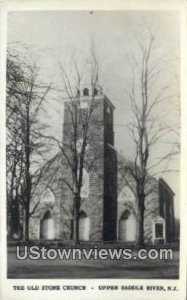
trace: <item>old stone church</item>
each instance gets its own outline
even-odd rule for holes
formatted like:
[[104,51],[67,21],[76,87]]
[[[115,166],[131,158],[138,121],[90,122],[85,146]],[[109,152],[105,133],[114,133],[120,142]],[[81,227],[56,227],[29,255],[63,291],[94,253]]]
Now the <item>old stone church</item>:
[[[124,174],[124,165],[132,163],[116,151],[114,143],[114,137],[113,118],[114,106],[111,102],[103,93],[102,89],[98,86],[95,92],[95,100],[96,106],[93,119],[90,124],[90,127],[87,150],[87,162],[94,162],[92,168],[88,167],[92,164],[86,163],[83,174],[83,183],[81,191],[82,205],[81,203],[79,234],[81,241],[113,241],[136,242],[138,231],[138,210],[135,192],[133,190],[133,179],[129,177],[129,183],[127,179],[128,174]],[[60,151],[43,166],[43,177],[40,182],[33,201],[32,206],[38,204],[35,212],[30,221],[30,239],[58,240],[67,241],[72,239],[72,228],[73,224],[72,215],[73,195],[71,190],[67,184],[70,174],[67,163]],[[168,185],[162,178],[158,180],[150,176],[148,185],[151,191],[146,198],[145,205],[144,234],[145,243],[165,243],[173,241],[174,235],[174,207],[173,203],[174,193]],[[66,103],[65,102],[64,115],[63,138],[64,143],[71,143],[69,115]],[[90,100],[89,91],[89,87],[84,86],[80,92],[82,109],[86,109],[87,105]]]

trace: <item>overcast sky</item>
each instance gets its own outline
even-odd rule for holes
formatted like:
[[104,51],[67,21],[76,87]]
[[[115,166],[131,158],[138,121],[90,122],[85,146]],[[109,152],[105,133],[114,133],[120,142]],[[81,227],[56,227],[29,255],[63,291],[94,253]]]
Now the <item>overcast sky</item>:
[[[133,52],[139,59],[138,40],[145,45],[148,43],[148,32],[152,32],[155,36],[155,42],[153,50],[153,62],[159,60],[162,71],[158,82],[154,84],[158,88],[169,82],[169,94],[177,94],[179,90],[179,53],[180,49],[179,40],[179,17],[176,12],[126,11],[121,12],[117,11],[113,12],[109,11],[95,12],[83,11],[66,12],[60,11],[30,12],[26,12],[10,12],[8,18],[8,42],[11,48],[19,46],[13,42],[18,42],[26,46],[33,57],[37,59],[37,62],[40,67],[40,75],[41,81],[47,83],[51,82],[54,87],[62,88],[62,82],[59,70],[59,61],[67,68],[71,57],[75,57],[80,66],[89,60],[90,47],[94,44],[95,52],[97,56],[99,67],[99,80],[104,90],[104,92],[112,102],[116,108],[114,117],[115,145],[117,149],[122,150],[125,155],[131,157],[132,144],[125,128],[131,116],[127,99],[125,92],[125,86],[130,84],[130,61]],[[157,114],[160,119],[174,128],[179,124],[179,99],[175,97],[160,105]],[[61,133],[63,118],[63,105],[58,105],[54,99],[60,96],[53,93],[50,96],[48,115],[48,119],[52,130],[58,137]],[[175,201],[175,211],[177,216],[179,213],[179,175],[176,173],[163,174],[163,177],[169,184],[176,194]],[[153,159],[156,152],[160,154],[168,150],[169,145],[157,145],[153,154]],[[176,157],[169,167],[177,169],[178,165],[178,160]]]

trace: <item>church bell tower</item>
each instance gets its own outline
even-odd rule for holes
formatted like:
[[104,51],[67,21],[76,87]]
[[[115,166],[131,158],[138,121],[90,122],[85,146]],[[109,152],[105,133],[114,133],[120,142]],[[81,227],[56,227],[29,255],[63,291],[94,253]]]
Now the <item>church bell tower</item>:
[[[104,240],[116,240],[117,198],[117,154],[114,145],[113,116],[114,110],[114,106],[108,98],[103,93],[101,86],[95,86],[94,89],[88,85],[83,85],[78,93],[79,108],[84,116],[90,108],[90,104],[93,103],[93,108],[89,124],[87,148],[88,153],[86,154],[85,168],[89,175],[89,190],[88,197],[83,200],[81,208],[81,214],[85,216],[89,222],[87,222],[87,228],[89,226],[89,240],[97,241]],[[64,120],[63,135],[64,143],[70,145],[72,141],[72,124],[70,116],[69,105],[70,103],[68,99],[65,103],[64,112]],[[81,117],[79,134],[81,139],[81,130],[84,118]]]

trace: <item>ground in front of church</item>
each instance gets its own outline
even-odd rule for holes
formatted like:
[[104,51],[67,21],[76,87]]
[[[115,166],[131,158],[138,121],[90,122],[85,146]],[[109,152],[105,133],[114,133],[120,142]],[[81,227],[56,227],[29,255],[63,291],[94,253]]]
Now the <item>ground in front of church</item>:
[[8,264],[7,277],[13,279],[49,279],[53,278],[66,279],[74,279],[105,278],[148,279],[178,279],[179,273],[179,250],[173,250],[173,260],[145,260],[141,261],[133,260],[130,261],[121,259],[122,260],[93,260],[95,259],[88,260],[84,259],[80,260],[62,260],[58,259],[52,260],[32,260],[28,258],[25,260],[18,260],[16,257],[16,247],[8,247]]

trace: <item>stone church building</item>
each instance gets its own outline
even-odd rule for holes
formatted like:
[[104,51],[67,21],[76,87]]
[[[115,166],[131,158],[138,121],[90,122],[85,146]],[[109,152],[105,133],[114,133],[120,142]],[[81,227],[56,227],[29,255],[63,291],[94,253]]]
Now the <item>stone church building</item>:
[[[132,163],[117,151],[114,144],[114,130],[113,126],[114,118],[114,106],[111,102],[103,93],[101,87],[98,86],[95,90],[95,108],[90,123],[86,159],[83,175],[83,183],[81,191],[81,196],[82,202],[80,212],[79,237],[81,241],[121,241],[131,243],[136,242],[138,233],[138,211],[136,197],[135,193],[133,189],[134,184],[132,179],[129,174],[125,173],[125,166]],[[37,208],[30,220],[30,239],[56,240],[67,241],[72,239],[73,217],[72,218],[73,202],[73,194],[71,189],[68,185],[68,181],[71,176],[67,161],[60,151],[43,166],[43,176],[39,183],[31,206],[34,207],[37,203]],[[156,179],[150,176],[147,188],[150,191],[145,201],[144,228],[144,238],[146,243],[165,243],[172,242],[174,237],[174,205],[173,203],[174,193],[168,185],[163,179]],[[67,101],[64,106],[63,142],[67,144],[71,144],[71,121],[70,123]],[[90,99],[90,87],[84,86],[80,92],[81,105],[82,109],[86,109]]]

